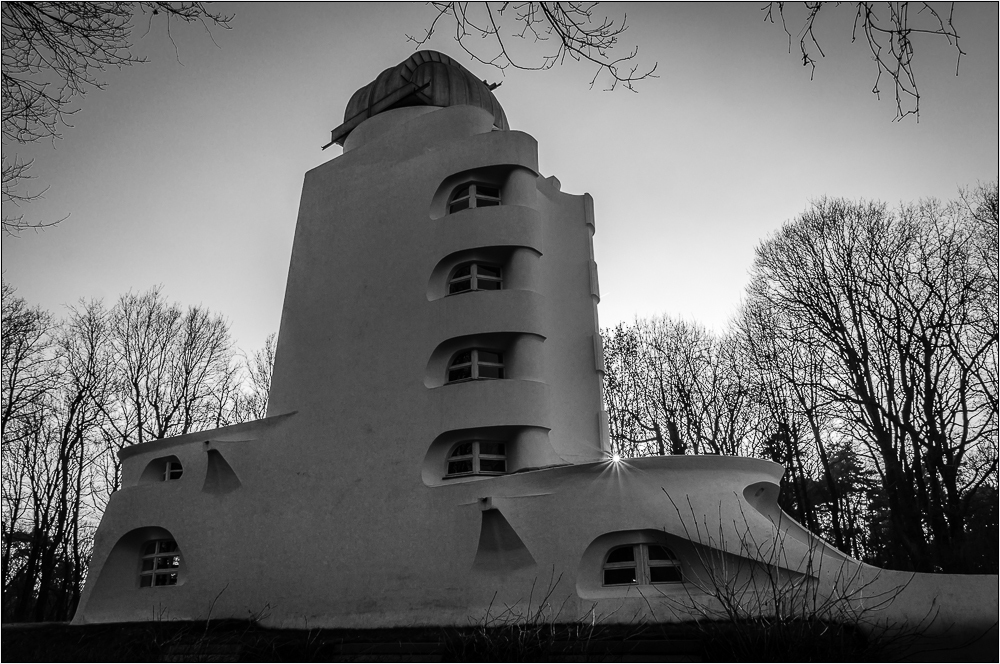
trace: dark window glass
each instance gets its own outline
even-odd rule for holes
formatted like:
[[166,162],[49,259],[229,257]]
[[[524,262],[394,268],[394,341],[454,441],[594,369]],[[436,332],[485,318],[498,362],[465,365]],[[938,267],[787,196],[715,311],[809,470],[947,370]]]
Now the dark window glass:
[[623,568],[621,569],[608,569],[604,571],[604,585],[615,585],[632,584],[636,583],[636,568]]
[[477,265],[477,273],[479,277],[489,277],[500,278],[500,270],[499,268],[483,265]]
[[652,583],[661,583],[682,582],[681,570],[676,566],[650,566],[650,579]]
[[494,379],[501,379],[504,377],[503,368],[501,367],[479,365],[479,378]]
[[473,445],[472,441],[467,443],[463,443],[458,446],[451,457],[468,456],[472,455],[473,451]]
[[170,468],[169,474],[169,479],[174,480],[179,479],[182,475],[183,469],[175,465]]
[[162,554],[163,553],[176,551],[178,549],[177,545],[175,541],[167,540],[158,542],[160,543],[159,550]]
[[140,576],[140,587],[151,587],[152,583],[152,575]]
[[170,574],[159,574],[155,575],[155,586],[161,586],[176,585],[177,581],[177,573],[172,573]]
[[506,473],[506,464],[505,460],[499,459],[480,459],[480,471],[486,473]]
[[500,202],[496,200],[477,198],[477,208],[485,207],[490,206],[496,206],[500,205]]
[[142,560],[142,571],[151,571],[153,568],[153,562],[154,562],[152,558]]
[[143,555],[150,555],[156,553],[156,549],[157,541],[152,541],[145,544],[143,548]]
[[448,469],[449,474],[473,473],[473,463],[472,459],[466,459],[468,460],[454,461],[449,462]]
[[649,555],[649,559],[655,561],[672,561],[676,559],[670,550],[658,545],[648,545]]
[[472,378],[472,371],[471,366],[467,366],[461,368],[449,370],[448,379],[451,382],[468,379]]
[[502,354],[490,351],[480,350],[478,353],[478,358],[480,363],[502,363]]
[[472,276],[471,275],[471,265],[467,265],[456,270],[452,278],[468,277]]
[[451,213],[453,213],[469,208],[469,199],[468,198],[452,202],[449,209]]
[[465,197],[468,197],[469,193],[470,185],[465,185],[455,190],[452,197],[454,200]]
[[501,290],[501,283],[498,281],[493,281],[480,278],[477,283],[478,290]]
[[497,442],[480,442],[480,453],[486,455],[505,455],[505,444]]
[[452,282],[449,286],[449,294],[453,294],[467,291],[471,290],[471,278],[456,282]]
[[500,198],[500,192],[498,188],[484,185],[476,185],[476,193],[477,197],[484,197]]
[[627,546],[615,549],[610,553],[607,560],[607,564],[629,562],[635,561],[634,554],[634,550],[632,546]]
[[466,364],[471,363],[472,357],[471,351],[465,351],[456,355],[452,363],[453,365]]

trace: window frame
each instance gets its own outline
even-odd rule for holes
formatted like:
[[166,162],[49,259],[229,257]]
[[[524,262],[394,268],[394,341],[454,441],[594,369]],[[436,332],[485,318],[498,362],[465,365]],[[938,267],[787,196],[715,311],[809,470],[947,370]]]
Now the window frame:
[[[140,550],[139,561],[138,584],[139,588],[158,588],[169,587],[178,585],[182,562],[182,555],[176,540],[164,538],[144,541]],[[158,563],[162,559],[173,559],[168,563],[162,566]],[[146,561],[151,561],[150,567],[146,569]],[[160,578],[166,579],[165,583],[159,583]],[[153,549],[149,552],[149,546],[153,544]]]
[[[502,205],[502,186],[476,181],[461,183],[453,189],[449,197],[447,206],[448,214],[454,214],[467,209],[475,209],[481,207],[490,207]],[[487,187],[497,192],[496,196],[480,193],[480,187]],[[454,210],[454,205],[463,202],[467,202],[467,206]],[[480,202],[486,204],[481,206]]]
[[[499,476],[508,474],[507,455],[507,441],[475,439],[459,441],[451,449],[445,460],[445,471],[444,479],[482,475],[493,476]],[[504,471],[485,471],[480,468],[482,459],[493,461],[500,460],[504,461]],[[465,461],[472,460],[472,471],[450,473],[450,464],[455,461]],[[481,443],[503,445],[503,454],[488,454],[481,451]],[[471,454],[455,455],[459,448],[466,444],[472,444]]]
[[[506,378],[504,355],[504,351],[485,348],[472,348],[461,350],[455,353],[447,366],[445,385],[480,380],[501,380]],[[451,372],[469,366],[471,376],[462,378],[452,379]],[[498,369],[499,376],[480,376],[480,366]],[[479,360],[479,352],[491,353],[498,356],[499,362],[485,361]],[[456,363],[457,359],[465,352],[471,353],[469,362]]]
[[164,462],[164,470],[162,478],[162,481],[175,481],[180,479],[183,474],[183,467],[180,461],[168,460]]
[[[459,264],[452,271],[448,279],[446,296],[458,295],[463,293],[494,290],[503,290],[503,266],[481,261],[472,261]],[[452,292],[452,286],[468,280],[469,288],[463,290]],[[479,281],[494,283],[499,286],[494,289],[479,288]],[[497,276],[479,274],[481,268],[486,268],[497,271]],[[469,276],[456,276],[459,271],[467,267],[469,268]]]
[[[663,544],[652,542],[631,543],[612,546],[604,556],[601,568],[601,587],[608,588],[653,585],[664,585],[684,583],[684,577],[681,563],[674,550]],[[627,583],[606,583],[606,572],[620,569],[635,569],[635,581]],[[679,579],[663,581],[653,581],[651,569],[676,569]],[[633,548],[633,560],[613,563],[607,562],[614,552],[629,547]],[[648,552],[650,546],[662,548],[671,558],[652,560]]]

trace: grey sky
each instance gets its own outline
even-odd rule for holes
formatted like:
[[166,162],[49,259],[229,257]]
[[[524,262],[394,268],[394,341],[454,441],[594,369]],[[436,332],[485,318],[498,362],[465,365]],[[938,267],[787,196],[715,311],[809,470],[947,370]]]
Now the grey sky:
[[[602,326],[662,312],[687,317],[721,330],[738,305],[755,245],[822,195],[902,201],[931,196],[952,198],[959,187],[998,177],[998,4],[958,4],[955,21],[966,53],[956,78],[954,54],[942,40],[917,39],[916,69],[922,97],[920,121],[895,122],[890,87],[879,102],[871,92],[876,72],[864,45],[850,43],[851,7],[830,11],[818,34],[826,54],[811,81],[779,27],[764,22],[758,4],[627,5],[630,26],[622,46],[640,45],[639,64],[658,62],[658,78],[639,83],[639,94],[587,88],[593,68],[576,63],[546,72],[499,72],[472,62],[442,29],[427,46],[456,58],[480,77],[504,83],[496,92],[513,127],[537,138],[542,174],[558,176],[565,192],[593,194],[597,213],[596,257],[600,268]],[[236,15],[232,31],[213,31],[216,44],[200,29],[174,25],[177,54],[161,28],[140,39],[138,50],[151,62],[107,75],[108,89],[88,94],[61,141],[17,149],[22,156],[35,158],[36,187],[50,186],[44,200],[26,210],[32,219],[70,218],[54,229],[3,239],[3,274],[22,296],[55,312],[81,298],[104,297],[110,303],[121,293],[162,283],[167,297],[185,304],[202,304],[230,318],[238,345],[251,350],[277,330],[303,172],[339,154],[339,147],[320,152],[354,91],[413,52],[404,35],[420,33],[433,15],[424,4],[226,4]]]

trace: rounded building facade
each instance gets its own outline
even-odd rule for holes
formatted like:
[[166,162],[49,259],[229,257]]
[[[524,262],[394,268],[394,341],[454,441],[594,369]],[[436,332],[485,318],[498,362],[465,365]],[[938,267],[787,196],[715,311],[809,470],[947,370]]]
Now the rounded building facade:
[[[134,446],[123,451],[123,487],[112,496],[97,534],[90,571],[75,622],[103,622],[245,616],[267,609],[268,625],[295,628],[466,624],[497,605],[516,607],[546,594],[563,622],[589,615],[610,621],[686,619],[685,602],[712,602],[706,565],[747,561],[746,532],[760,541],[780,537],[783,574],[834,584],[846,565],[872,589],[895,577],[851,560],[814,538],[776,508],[782,467],[766,461],[721,457],[670,456],[624,461],[611,460],[601,394],[603,354],[597,320],[598,280],[593,254],[594,210],[591,196],[564,194],[557,179],[539,174],[536,142],[530,135],[508,129],[493,106],[457,96],[390,104],[340,132],[345,152],[305,175],[284,302],[266,419]],[[393,75],[386,73],[352,99],[391,98]],[[462,73],[441,74],[442,60],[426,55],[428,80],[461,80]],[[946,582],[931,579],[905,591],[929,595]],[[707,539],[691,536],[696,523],[712,535]]]

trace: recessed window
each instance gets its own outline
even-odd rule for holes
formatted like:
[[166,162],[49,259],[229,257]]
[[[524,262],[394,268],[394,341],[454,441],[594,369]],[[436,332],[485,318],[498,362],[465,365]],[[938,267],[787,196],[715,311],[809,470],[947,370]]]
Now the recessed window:
[[503,353],[495,351],[480,349],[473,349],[460,352],[454,357],[448,369],[448,383],[472,380],[495,379],[504,379]]
[[657,544],[633,544],[614,548],[608,553],[603,568],[603,586],[626,585],[643,585],[665,583],[679,583],[683,580],[679,561],[670,549]]
[[486,475],[498,475],[507,473],[506,456],[506,444],[502,442],[488,441],[469,441],[458,444],[452,452],[448,459],[446,477],[481,474]]
[[181,463],[178,461],[175,460],[171,461],[166,461],[164,467],[163,480],[167,481],[180,479],[183,473],[183,469]]
[[458,187],[452,194],[449,204],[449,213],[454,213],[465,209],[500,205],[500,189],[496,186],[478,183],[470,183]]
[[449,281],[449,294],[453,294],[470,291],[491,290],[500,290],[502,286],[502,272],[501,267],[476,263],[471,263],[460,266],[455,271]]
[[139,584],[141,588],[177,585],[181,558],[179,548],[174,540],[153,540],[147,542],[143,545],[139,578]]

